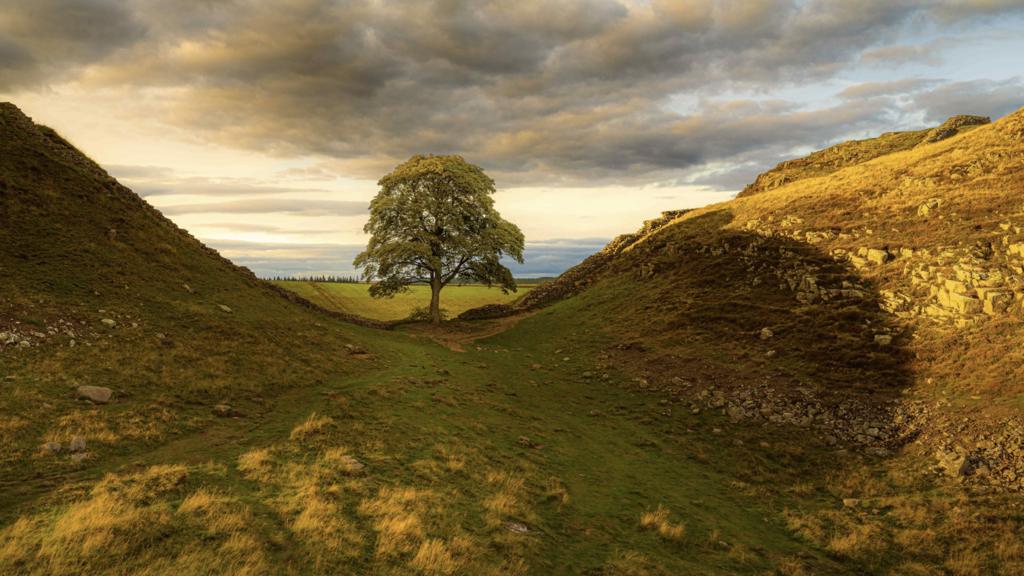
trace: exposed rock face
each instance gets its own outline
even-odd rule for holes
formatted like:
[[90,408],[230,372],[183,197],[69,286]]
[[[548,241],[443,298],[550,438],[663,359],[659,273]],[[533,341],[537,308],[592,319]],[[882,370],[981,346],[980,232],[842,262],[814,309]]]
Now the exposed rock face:
[[85,385],[78,387],[77,392],[79,397],[90,401],[97,404],[107,404],[111,400],[113,393],[110,388],[97,386]]
[[[975,246],[940,246],[928,249],[860,247],[854,251],[837,248],[830,251],[833,258],[840,262],[848,262],[856,269],[865,271],[895,266],[902,282],[880,291],[882,308],[902,318],[919,317],[966,327],[993,317],[1009,315],[1023,316],[1024,309],[1024,212],[1010,220],[1001,223],[991,231],[995,241]],[[846,242],[868,240],[868,236],[857,230],[804,231],[794,219],[783,218],[778,224],[753,219],[744,228],[767,237],[778,236],[819,244],[835,241]],[[791,276],[788,282],[792,289],[801,293],[798,298],[812,301],[820,295],[819,280],[810,269],[798,277]],[[843,288],[862,290],[852,284]],[[939,203],[929,203],[921,206],[936,207]],[[856,292],[846,292],[851,297]]]

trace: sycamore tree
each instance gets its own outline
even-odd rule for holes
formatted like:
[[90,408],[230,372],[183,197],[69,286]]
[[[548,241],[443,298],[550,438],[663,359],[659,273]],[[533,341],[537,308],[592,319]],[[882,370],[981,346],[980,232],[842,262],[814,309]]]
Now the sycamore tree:
[[379,180],[380,190],[370,205],[370,217],[363,230],[371,236],[366,250],[356,257],[354,265],[363,269],[364,277],[371,282],[370,293],[374,298],[391,297],[417,283],[428,283],[431,288],[430,316],[433,323],[441,323],[440,292],[447,284],[476,282],[491,286],[497,285],[505,292],[516,290],[516,284],[510,270],[500,262],[505,255],[523,263],[524,236],[517,226],[503,219],[494,207],[495,182],[478,167],[457,156],[424,156],[416,155]]

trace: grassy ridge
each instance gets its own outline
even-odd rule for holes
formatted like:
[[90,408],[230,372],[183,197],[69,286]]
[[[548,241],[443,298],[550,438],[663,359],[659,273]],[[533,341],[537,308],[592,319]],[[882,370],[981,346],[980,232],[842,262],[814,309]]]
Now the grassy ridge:
[[[360,283],[332,283],[301,281],[275,281],[274,283],[295,293],[325,308],[383,321],[405,319],[415,310],[430,305],[430,287],[423,285],[410,286],[408,291],[387,299],[374,299],[368,294],[369,285]],[[450,285],[441,292],[441,306],[451,318],[466,310],[493,303],[509,303],[532,289],[531,285],[520,285],[517,292],[505,294],[498,288],[490,288],[480,285]]]

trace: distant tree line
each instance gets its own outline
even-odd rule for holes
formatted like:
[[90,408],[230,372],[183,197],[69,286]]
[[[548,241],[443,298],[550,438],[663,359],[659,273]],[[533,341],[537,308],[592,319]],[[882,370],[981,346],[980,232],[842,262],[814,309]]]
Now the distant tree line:
[[343,283],[352,284],[363,283],[359,276],[317,275],[310,275],[308,276],[273,276],[269,279],[273,281],[299,281],[325,283]]

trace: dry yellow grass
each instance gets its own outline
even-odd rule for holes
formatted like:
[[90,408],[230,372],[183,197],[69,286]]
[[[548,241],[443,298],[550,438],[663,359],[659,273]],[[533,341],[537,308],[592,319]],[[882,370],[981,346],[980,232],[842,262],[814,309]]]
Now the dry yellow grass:
[[291,431],[290,438],[293,442],[301,442],[321,433],[329,426],[333,423],[333,419],[327,416],[320,416],[317,412],[313,412],[306,420],[298,425]]
[[430,575],[443,576],[454,574],[459,569],[460,565],[443,541],[439,539],[434,538],[423,541],[413,557],[409,562],[409,566],[419,573]]
[[662,539],[676,541],[681,540],[685,537],[686,531],[684,524],[670,521],[670,512],[663,505],[659,505],[655,510],[644,512],[640,518],[640,525],[643,529],[655,531]]
[[485,474],[485,482],[496,490],[483,501],[484,508],[488,511],[487,520],[491,525],[496,525],[510,518],[529,520],[532,514],[528,504],[524,478],[511,471],[490,471]]
[[273,455],[273,449],[264,447],[251,450],[240,455],[238,459],[237,466],[246,478],[257,481],[266,482],[270,480],[274,464]]
[[416,551],[424,539],[425,531],[422,517],[431,502],[436,496],[432,491],[406,487],[383,487],[375,498],[363,500],[359,506],[359,513],[373,518],[373,528],[377,532],[376,553],[379,557],[391,557]]
[[227,573],[251,576],[268,573],[267,556],[259,537],[251,532],[252,515],[248,508],[230,496],[205,488],[194,490],[175,508],[172,503],[188,478],[188,470],[183,466],[151,466],[136,474],[109,475],[98,481],[84,498],[73,502],[57,512],[23,516],[0,532],[0,574],[77,576],[83,574],[135,574],[153,576],[208,573]]

